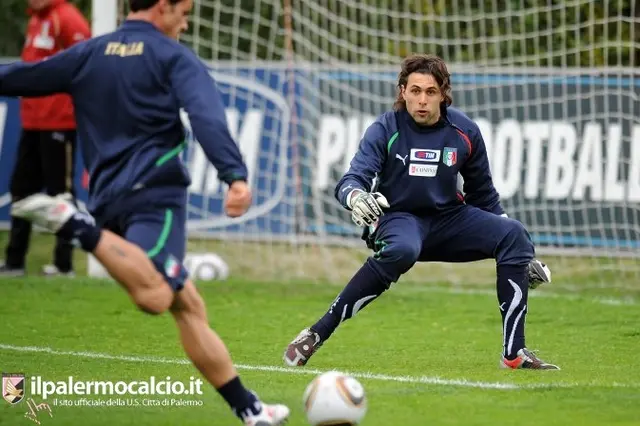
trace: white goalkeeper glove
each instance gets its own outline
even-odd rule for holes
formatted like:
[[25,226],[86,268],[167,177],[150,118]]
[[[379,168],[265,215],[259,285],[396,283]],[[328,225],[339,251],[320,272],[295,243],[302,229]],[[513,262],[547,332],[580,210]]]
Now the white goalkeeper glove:
[[373,225],[384,213],[382,208],[389,208],[390,206],[386,198],[380,192],[370,193],[359,190],[354,190],[348,195],[347,204],[352,211],[352,219],[355,224],[360,227]]

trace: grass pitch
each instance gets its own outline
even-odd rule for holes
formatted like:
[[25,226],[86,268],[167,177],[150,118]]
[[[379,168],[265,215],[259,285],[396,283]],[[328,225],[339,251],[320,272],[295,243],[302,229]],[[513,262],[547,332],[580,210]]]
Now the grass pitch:
[[[605,288],[600,281],[580,281],[581,287],[560,281],[532,292],[527,323],[527,344],[543,358],[562,366],[561,372],[507,371],[497,369],[501,342],[500,318],[492,282],[470,282],[468,286],[442,282],[425,285],[401,282],[339,329],[304,369],[285,369],[280,358],[287,343],[305,326],[309,325],[328,307],[343,283],[312,284],[304,282],[266,283],[248,279],[232,279],[225,282],[204,283],[199,286],[208,308],[211,324],[226,341],[245,383],[267,401],[280,401],[289,405],[293,413],[289,425],[305,425],[301,397],[306,386],[318,372],[337,368],[354,374],[364,385],[369,397],[369,410],[362,425],[493,425],[503,423],[526,425],[640,425],[640,373],[636,363],[640,347],[640,285],[630,282]],[[0,331],[0,371],[18,372],[48,380],[105,381],[136,381],[155,376],[185,382],[197,375],[182,353],[171,316],[149,317],[136,310],[119,287],[112,282],[87,279],[45,279],[35,276],[35,267],[49,259],[50,247],[48,238],[35,241],[29,278],[3,279],[0,285],[3,325]],[[71,425],[239,425],[215,391],[204,385],[204,395],[168,397],[168,405],[149,406],[147,400],[163,403],[164,396],[53,396],[48,399],[52,416],[41,410],[36,417],[42,426]],[[0,400],[0,425],[15,426],[34,424],[26,415],[30,398],[42,403],[42,397],[32,396],[28,379],[26,399],[14,406]],[[94,401],[105,400],[103,407]]]

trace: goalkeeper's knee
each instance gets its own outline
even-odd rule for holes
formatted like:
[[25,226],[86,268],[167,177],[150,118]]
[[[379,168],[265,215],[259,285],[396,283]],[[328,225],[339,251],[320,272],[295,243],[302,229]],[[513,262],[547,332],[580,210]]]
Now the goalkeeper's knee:
[[496,260],[497,264],[524,265],[528,265],[535,255],[535,248],[529,234],[522,223],[511,218],[505,225],[506,232],[496,248]]
[[387,245],[379,245],[375,247],[376,251],[370,260],[372,265],[380,275],[386,279],[388,285],[398,280],[400,276],[408,271],[417,261],[419,257],[421,248],[419,244],[408,239],[407,241],[394,243]]

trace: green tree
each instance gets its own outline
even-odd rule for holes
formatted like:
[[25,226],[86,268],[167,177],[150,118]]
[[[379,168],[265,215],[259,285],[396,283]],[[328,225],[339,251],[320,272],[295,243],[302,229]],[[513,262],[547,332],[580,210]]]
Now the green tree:
[[[314,62],[391,63],[411,52],[432,52],[440,55],[450,62],[490,65],[551,66],[637,66],[640,60],[640,0],[585,1],[545,0],[363,0],[353,1],[333,0],[276,0],[256,2],[252,0],[195,0],[195,16],[185,40],[202,58],[220,60],[281,60],[285,58],[287,36],[292,38],[296,58]],[[25,12],[26,0],[4,0],[0,15],[0,56],[18,56],[22,47],[27,16]],[[90,18],[91,0],[71,0]],[[292,28],[285,24],[285,1],[293,5]]]

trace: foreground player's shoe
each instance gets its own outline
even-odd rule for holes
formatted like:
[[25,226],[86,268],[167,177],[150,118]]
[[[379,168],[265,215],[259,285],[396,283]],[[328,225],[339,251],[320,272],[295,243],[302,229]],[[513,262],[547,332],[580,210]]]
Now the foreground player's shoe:
[[560,370],[559,366],[547,363],[541,360],[534,354],[524,347],[517,352],[517,357],[512,360],[508,360],[503,356],[501,360],[500,367],[508,369],[531,369],[554,370]]
[[317,351],[322,344],[322,342],[319,335],[307,328],[304,328],[298,335],[288,346],[284,354],[283,358],[286,364],[290,366],[302,366],[306,364],[311,356]]
[[63,196],[52,197],[44,194],[35,194],[13,203],[11,212],[12,216],[23,218],[55,233],[72,217],[78,212],[77,208]]
[[287,422],[290,412],[289,408],[283,405],[277,404],[272,405],[262,404],[262,411],[257,415],[251,415],[244,418],[244,422],[245,426],[278,426],[283,425]]
[[547,265],[537,259],[533,259],[528,265],[529,285],[530,289],[535,289],[540,285],[544,283],[551,283],[551,272]]

